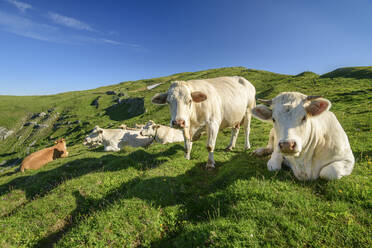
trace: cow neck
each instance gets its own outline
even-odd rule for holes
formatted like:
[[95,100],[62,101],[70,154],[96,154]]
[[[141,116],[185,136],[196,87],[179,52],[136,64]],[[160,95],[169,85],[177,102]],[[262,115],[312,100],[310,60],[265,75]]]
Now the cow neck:
[[158,141],[156,139],[158,131],[159,128],[156,128],[155,131],[155,135],[153,137],[153,141]]
[[[317,139],[316,138],[316,133],[317,133],[315,129],[316,127],[316,125],[314,125],[313,120],[310,120],[310,132],[309,136],[305,139],[307,141],[306,144],[305,143],[301,152],[301,158],[303,155],[304,154],[308,153],[312,150],[309,148],[314,147],[315,147],[316,144],[313,143],[315,143]],[[313,155],[313,150],[310,155],[311,158]],[[308,156],[307,155],[305,159],[307,159]]]

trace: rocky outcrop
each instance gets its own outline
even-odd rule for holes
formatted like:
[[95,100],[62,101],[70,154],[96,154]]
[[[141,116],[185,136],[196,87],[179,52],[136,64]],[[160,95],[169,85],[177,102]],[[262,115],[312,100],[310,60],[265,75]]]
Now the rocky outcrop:
[[97,96],[91,103],[91,104],[89,105],[94,106],[97,108],[99,107],[99,100],[101,96]]
[[37,124],[33,127],[36,128],[45,128],[50,126],[46,124],[45,124]]
[[118,94],[114,91],[106,91],[106,94],[109,95],[115,95]]
[[14,131],[6,129],[7,128],[1,127],[0,128],[0,140],[4,140],[14,133]]
[[31,122],[27,122],[23,125],[26,126],[37,125],[38,123],[33,121]]

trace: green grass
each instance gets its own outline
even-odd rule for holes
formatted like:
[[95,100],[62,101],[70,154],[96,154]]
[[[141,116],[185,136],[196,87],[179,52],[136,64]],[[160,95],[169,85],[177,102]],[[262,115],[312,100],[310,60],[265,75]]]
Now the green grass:
[[[0,142],[0,161],[22,158],[28,145],[36,139],[31,151],[48,146],[58,137],[67,137],[70,156],[64,159],[58,159],[39,170],[22,173],[9,169],[0,173],[0,247],[239,247],[260,246],[299,247],[372,247],[372,225],[372,140],[371,129],[372,117],[370,106],[372,95],[372,77],[326,77],[307,72],[294,76],[236,67],[177,74],[167,77],[129,82],[87,91],[65,93],[51,96],[18,97],[0,96],[0,125],[8,128],[17,127],[16,132],[24,137],[19,141],[15,136]],[[83,137],[96,124],[106,127],[114,127],[123,121],[130,126],[151,119],[162,124],[169,124],[169,107],[152,105],[149,101],[155,93],[165,91],[169,86],[170,81],[214,77],[224,75],[242,75],[255,84],[258,98],[270,98],[283,91],[298,91],[311,95],[321,95],[332,101],[332,108],[348,135],[357,162],[352,175],[336,181],[299,182],[287,168],[275,173],[266,170],[267,158],[260,159],[243,150],[243,133],[239,136],[236,150],[230,153],[222,151],[229,142],[230,130],[221,131],[218,136],[215,158],[218,167],[213,171],[203,170],[207,157],[204,136],[194,144],[190,161],[184,160],[183,144],[153,145],[146,149],[127,148],[117,153],[103,152],[101,148],[90,150],[81,145]],[[28,126],[19,130],[26,117],[36,112],[45,111],[53,107],[63,121],[81,120],[80,124],[64,125],[59,129],[49,128],[37,132]],[[103,94],[108,90],[122,91],[133,97],[144,98],[146,112],[135,116],[129,115],[125,106],[107,111],[114,103],[115,97]],[[251,128],[251,151],[266,144],[270,125],[254,119]],[[141,91],[144,87],[159,82],[166,83],[150,91]],[[99,108],[92,107],[89,102],[101,95]]]

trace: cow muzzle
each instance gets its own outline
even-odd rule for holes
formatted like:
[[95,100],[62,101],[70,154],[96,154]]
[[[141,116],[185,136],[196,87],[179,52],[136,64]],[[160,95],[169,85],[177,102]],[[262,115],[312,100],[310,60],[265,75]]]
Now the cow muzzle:
[[177,129],[184,128],[185,128],[185,120],[181,120],[179,119],[177,120],[173,120],[172,123],[172,127],[175,128],[179,128]]
[[298,153],[298,148],[297,144],[295,140],[280,140],[278,146],[279,144],[280,151],[285,154],[293,154]]

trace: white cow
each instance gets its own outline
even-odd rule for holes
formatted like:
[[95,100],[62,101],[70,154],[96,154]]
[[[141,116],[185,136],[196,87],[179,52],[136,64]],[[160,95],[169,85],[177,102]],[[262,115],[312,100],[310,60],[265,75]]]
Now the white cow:
[[347,175],[351,174],[354,164],[354,157],[346,134],[334,114],[329,111],[331,104],[329,100],[316,96],[307,96],[303,94],[295,92],[285,92],[280,94],[271,100],[264,100],[265,103],[271,106],[271,109],[263,105],[259,105],[252,111],[254,116],[262,120],[273,122],[274,127],[270,134],[269,145],[265,148],[256,150],[257,155],[273,152],[267,165],[269,170],[280,170],[283,161],[290,166],[296,177],[301,180],[312,180],[320,177],[328,180],[337,179]]
[[158,143],[164,144],[178,142],[183,142],[184,140],[183,131],[178,129],[172,128],[168,126],[160,125],[155,124],[151,119],[143,128],[140,132],[141,135],[151,137]]
[[171,115],[171,126],[177,128],[182,128],[183,130],[186,154],[185,157],[189,160],[192,146],[192,141],[197,140],[200,136],[202,131],[206,130],[207,136],[207,149],[209,153],[208,161],[206,165],[207,168],[214,168],[215,163],[213,155],[216,140],[219,129],[227,127],[232,127],[232,134],[230,143],[227,149],[229,150],[234,149],[239,130],[241,124],[244,123],[245,131],[245,149],[250,149],[249,138],[251,114],[251,110],[255,105],[255,89],[253,85],[243,77],[220,77],[211,79],[183,81],[173,82],[167,92],[155,95],[151,101],[155,104],[169,104]]
[[135,127],[133,128],[129,127],[125,124],[122,124],[117,127],[124,130],[129,130],[138,131],[142,130],[144,126],[143,124],[135,124]]
[[146,147],[152,143],[153,139],[149,137],[145,137],[140,135],[140,131],[129,130],[117,129],[103,129],[96,125],[92,132],[85,138],[84,145],[93,146],[104,145],[104,151],[119,151],[122,147],[126,146],[137,147]]

